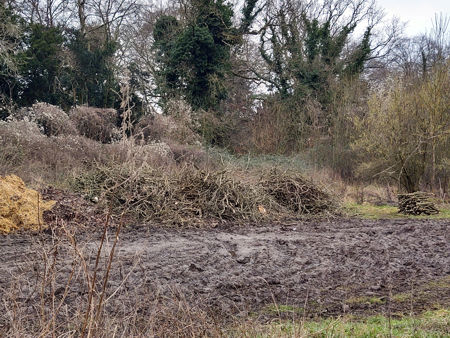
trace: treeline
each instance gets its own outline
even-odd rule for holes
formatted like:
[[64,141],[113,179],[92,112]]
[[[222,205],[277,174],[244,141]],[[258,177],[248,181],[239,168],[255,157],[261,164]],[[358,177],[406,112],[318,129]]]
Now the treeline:
[[448,17],[436,16],[432,33],[412,38],[403,36],[401,22],[385,22],[382,10],[371,0],[292,0],[272,1],[250,0],[232,3],[221,0],[173,0],[159,6],[134,0],[1,0],[0,5],[0,113],[3,120],[16,108],[39,102],[54,104],[68,111],[72,106],[81,105],[118,109],[120,124],[125,91],[127,106],[133,110],[132,121],[136,125],[143,116],[160,113],[172,115],[188,106],[192,127],[203,139],[205,143],[227,148],[235,152],[283,153],[310,152],[317,164],[329,166],[346,179],[395,180],[406,190],[412,191],[425,188],[447,190],[449,182],[449,62]]

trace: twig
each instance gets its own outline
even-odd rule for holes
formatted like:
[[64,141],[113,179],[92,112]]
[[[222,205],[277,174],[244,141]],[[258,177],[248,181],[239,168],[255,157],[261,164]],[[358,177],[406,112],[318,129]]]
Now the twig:
[[97,252],[96,260],[94,268],[94,273],[89,290],[88,303],[84,321],[81,333],[81,337],[85,337],[85,332],[89,321],[94,291],[95,289],[95,285],[99,262],[102,249],[106,236],[109,220],[109,213],[106,218],[106,219],[102,236],[100,244],[98,249]]
[[114,256],[115,248],[119,239],[119,236],[123,222],[122,218],[116,231],[115,238],[112,249],[111,249],[107,268],[105,278],[104,276],[102,291],[98,305],[96,316],[97,323],[100,315],[104,297],[106,292],[106,288],[108,281],[112,263]]

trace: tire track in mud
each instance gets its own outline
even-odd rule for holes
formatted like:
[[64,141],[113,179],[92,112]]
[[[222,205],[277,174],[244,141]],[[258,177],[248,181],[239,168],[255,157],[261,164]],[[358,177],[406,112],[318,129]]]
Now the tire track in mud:
[[[335,315],[343,312],[372,313],[385,311],[388,298],[392,295],[411,292],[411,302],[390,302],[390,311],[414,310],[419,311],[432,305],[450,306],[449,278],[450,272],[449,220],[378,220],[340,219],[329,222],[309,222],[287,225],[235,227],[204,229],[171,229],[140,227],[124,229],[121,234],[111,272],[108,287],[109,295],[114,294],[107,307],[112,311],[119,306],[129,305],[157,295],[170,297],[177,293],[189,300],[199,301],[224,313],[243,313],[263,309],[273,303],[293,306],[312,315]],[[4,293],[21,279],[28,280],[28,287],[23,288],[23,297],[30,304],[38,300],[38,294],[33,284],[42,269],[42,248],[50,247],[52,236],[16,234],[0,237],[2,256],[0,263],[0,291]],[[67,243],[62,240],[57,268],[56,288],[61,288],[70,273],[74,255]],[[79,246],[89,265],[93,265],[100,236],[99,232],[78,235]],[[77,297],[85,297],[87,292],[82,272],[78,271],[77,283],[71,288],[68,300],[76,302]],[[104,247],[111,248],[113,232]]]

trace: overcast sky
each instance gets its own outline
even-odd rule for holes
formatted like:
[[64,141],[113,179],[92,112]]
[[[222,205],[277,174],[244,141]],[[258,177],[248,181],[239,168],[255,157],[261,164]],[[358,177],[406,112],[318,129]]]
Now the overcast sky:
[[450,0],[427,0],[423,1],[413,0],[378,0],[377,2],[380,7],[384,8],[386,15],[389,17],[395,16],[399,18],[404,22],[407,21],[408,23],[405,30],[406,34],[411,36],[430,31],[432,27],[432,21],[434,18],[435,13],[441,13],[448,16],[450,15]]

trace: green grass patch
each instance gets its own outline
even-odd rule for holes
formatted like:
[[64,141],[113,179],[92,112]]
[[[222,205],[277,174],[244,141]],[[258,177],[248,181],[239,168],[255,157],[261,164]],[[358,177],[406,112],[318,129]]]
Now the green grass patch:
[[353,337],[448,337],[450,333],[450,312],[449,308],[426,312],[419,316],[408,316],[397,318],[388,318],[384,316],[373,316],[362,319],[357,319],[351,316],[342,317],[335,319],[328,319],[316,321],[287,321],[281,320],[265,324],[248,323],[231,332],[231,336],[240,337]]
[[[407,292],[403,292],[392,295],[392,301],[398,303],[405,303],[424,304],[432,298],[439,299],[439,297],[436,298],[439,294],[447,292],[450,287],[450,275],[442,278],[428,282],[424,284],[417,286],[412,290]],[[436,307],[439,308],[443,306],[443,305],[436,304]]]
[[418,215],[420,216],[405,215],[398,212],[398,208],[395,206],[381,205],[383,206],[377,206],[366,203],[361,204],[353,203],[347,203],[343,206],[349,215],[360,217],[366,219],[450,219],[450,209],[448,206],[439,208],[439,214],[433,215]]

